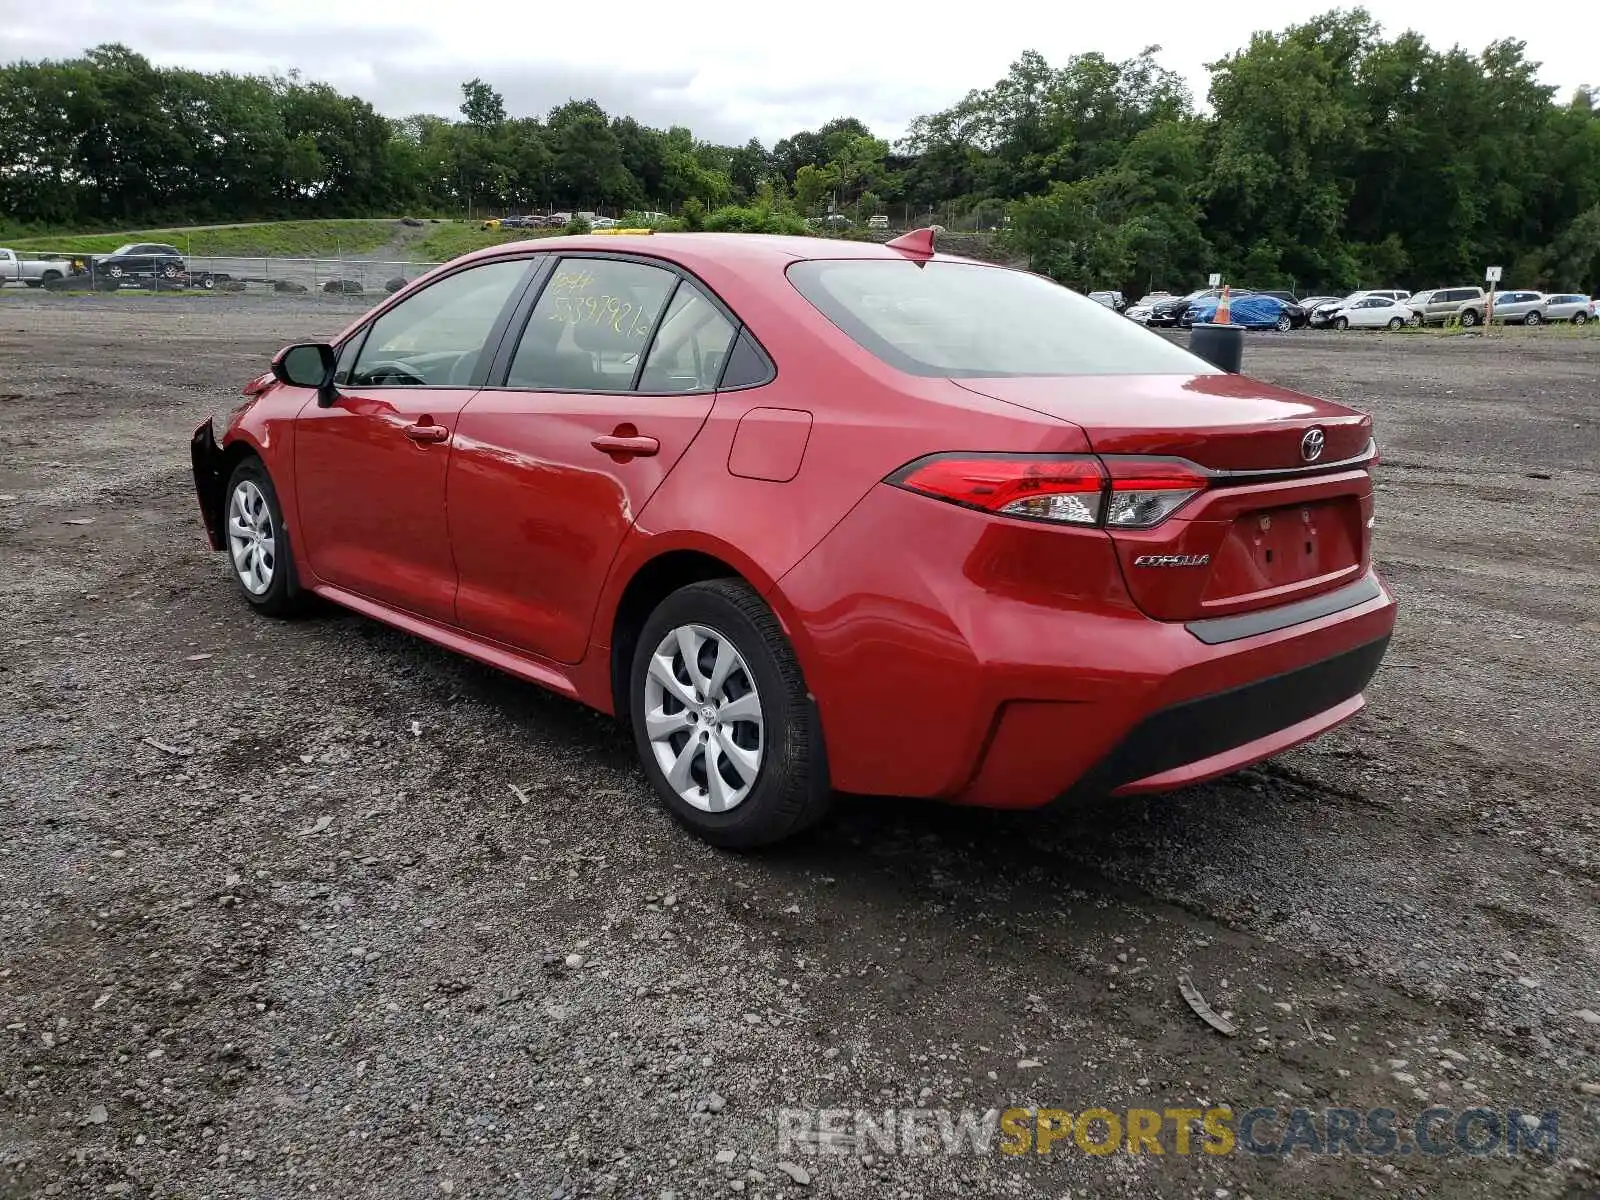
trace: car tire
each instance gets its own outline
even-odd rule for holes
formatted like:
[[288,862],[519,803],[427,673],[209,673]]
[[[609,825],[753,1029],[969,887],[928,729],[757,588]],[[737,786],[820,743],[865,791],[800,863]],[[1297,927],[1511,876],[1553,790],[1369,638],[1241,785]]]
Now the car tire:
[[1391,331],[1397,331],[1405,327],[1406,321],[1402,318],[1397,316],[1390,319],[1387,324],[1387,328]]
[[1293,321],[1288,313],[1282,313],[1277,320],[1276,325],[1276,329],[1280,332],[1289,332],[1293,327]]
[[109,275],[114,279],[122,279],[125,273],[121,266],[114,265],[109,268]]
[[1536,326],[1542,323],[1543,317],[1537,312],[1529,312],[1523,319],[1524,324],[1530,326]]
[[247,602],[258,612],[273,617],[289,616],[301,609],[301,594],[296,579],[281,508],[267,468],[258,457],[250,456],[241,461],[230,476],[222,500],[221,523],[224,547],[234,578]]
[[173,264],[168,264],[163,267],[161,272],[162,276],[168,279],[173,279],[177,277],[179,273],[177,266]]
[[[791,645],[773,612],[750,585],[737,579],[714,579],[682,587],[660,603],[642,627],[628,677],[628,712],[643,768],[667,808],[680,823],[708,843],[733,850],[768,846],[803,831],[824,817],[832,801],[820,721]],[[725,713],[741,714],[730,720],[717,720]]]
[[1349,329],[1349,320],[1342,316],[1334,319],[1331,326],[1337,331],[1343,332]]
[[1467,309],[1460,313],[1460,322],[1463,327],[1467,328],[1471,328],[1475,326],[1479,323],[1480,319],[1475,310]]
[[1409,319],[1408,324],[1413,328],[1422,328],[1425,324],[1423,316],[1418,313],[1413,313]]
[[1572,317],[1572,323],[1576,326],[1581,326],[1587,323],[1588,318],[1586,313],[1578,312]]

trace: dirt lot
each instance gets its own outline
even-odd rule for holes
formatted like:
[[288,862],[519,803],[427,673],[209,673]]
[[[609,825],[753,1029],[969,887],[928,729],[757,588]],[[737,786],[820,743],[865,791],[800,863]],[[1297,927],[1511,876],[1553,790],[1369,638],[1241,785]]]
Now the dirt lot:
[[[847,801],[829,826],[790,850],[749,859],[703,849],[658,811],[623,739],[607,720],[362,619],[332,611],[287,624],[253,618],[201,538],[186,463],[186,437],[286,340],[333,332],[346,317],[337,306],[234,298],[73,299],[0,296],[0,1196],[722,1196],[1593,1196],[1600,1188],[1600,559],[1600,337],[1295,334],[1252,339],[1247,369],[1373,411],[1380,436],[1378,558],[1404,605],[1399,631],[1361,719],[1317,743],[1238,777],[1171,797],[1012,817],[891,801]],[[1087,1155],[1066,1139],[1050,1154],[788,1156],[810,1181],[777,1167],[778,1107],[899,1108],[1392,1107],[1405,1125],[1428,1105],[1560,1113],[1557,1153],[1350,1156]],[[1231,1039],[1205,1026],[1178,993],[1180,972],[1241,1025]]]

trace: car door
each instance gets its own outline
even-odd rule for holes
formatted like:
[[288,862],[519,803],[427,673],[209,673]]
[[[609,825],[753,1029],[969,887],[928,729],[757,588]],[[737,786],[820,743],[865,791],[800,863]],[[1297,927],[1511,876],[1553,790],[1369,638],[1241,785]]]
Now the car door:
[[702,286],[663,264],[623,256],[567,256],[558,262],[507,338],[490,385],[473,397],[461,416],[447,494],[451,540],[460,577],[456,615],[461,626],[481,636],[566,664],[582,659],[602,585],[625,533],[700,430],[711,410],[719,375],[736,332],[735,320]]
[[1385,297],[1371,296],[1361,301],[1358,306],[1356,315],[1359,319],[1353,320],[1351,324],[1366,328],[1385,326],[1393,313],[1393,302]]
[[445,512],[447,470],[459,413],[477,388],[532,270],[529,258],[482,263],[445,276],[385,310],[342,346],[336,399],[322,407],[311,394],[296,423],[294,452],[300,547],[315,574],[330,584],[435,621],[453,622],[456,582]]

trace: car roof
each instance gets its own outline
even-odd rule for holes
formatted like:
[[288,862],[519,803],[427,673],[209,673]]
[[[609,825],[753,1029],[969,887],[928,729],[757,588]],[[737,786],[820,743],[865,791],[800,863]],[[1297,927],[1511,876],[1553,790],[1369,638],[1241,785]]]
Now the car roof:
[[[793,235],[700,232],[693,233],[624,234],[599,236],[575,235],[507,243],[475,252],[460,261],[502,257],[509,252],[535,252],[568,251],[630,253],[668,258],[690,269],[701,264],[735,268],[744,265],[786,266],[793,261],[851,259],[907,260],[904,254],[882,243]],[[974,260],[937,252],[932,260],[970,263]]]

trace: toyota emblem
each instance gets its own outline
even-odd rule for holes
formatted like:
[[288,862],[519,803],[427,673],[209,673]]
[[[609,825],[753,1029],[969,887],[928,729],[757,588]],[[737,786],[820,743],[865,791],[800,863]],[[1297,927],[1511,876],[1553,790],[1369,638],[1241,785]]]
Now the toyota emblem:
[[1306,463],[1315,462],[1322,455],[1325,444],[1325,434],[1321,428],[1313,427],[1305,432],[1301,440],[1300,449],[1302,458]]

